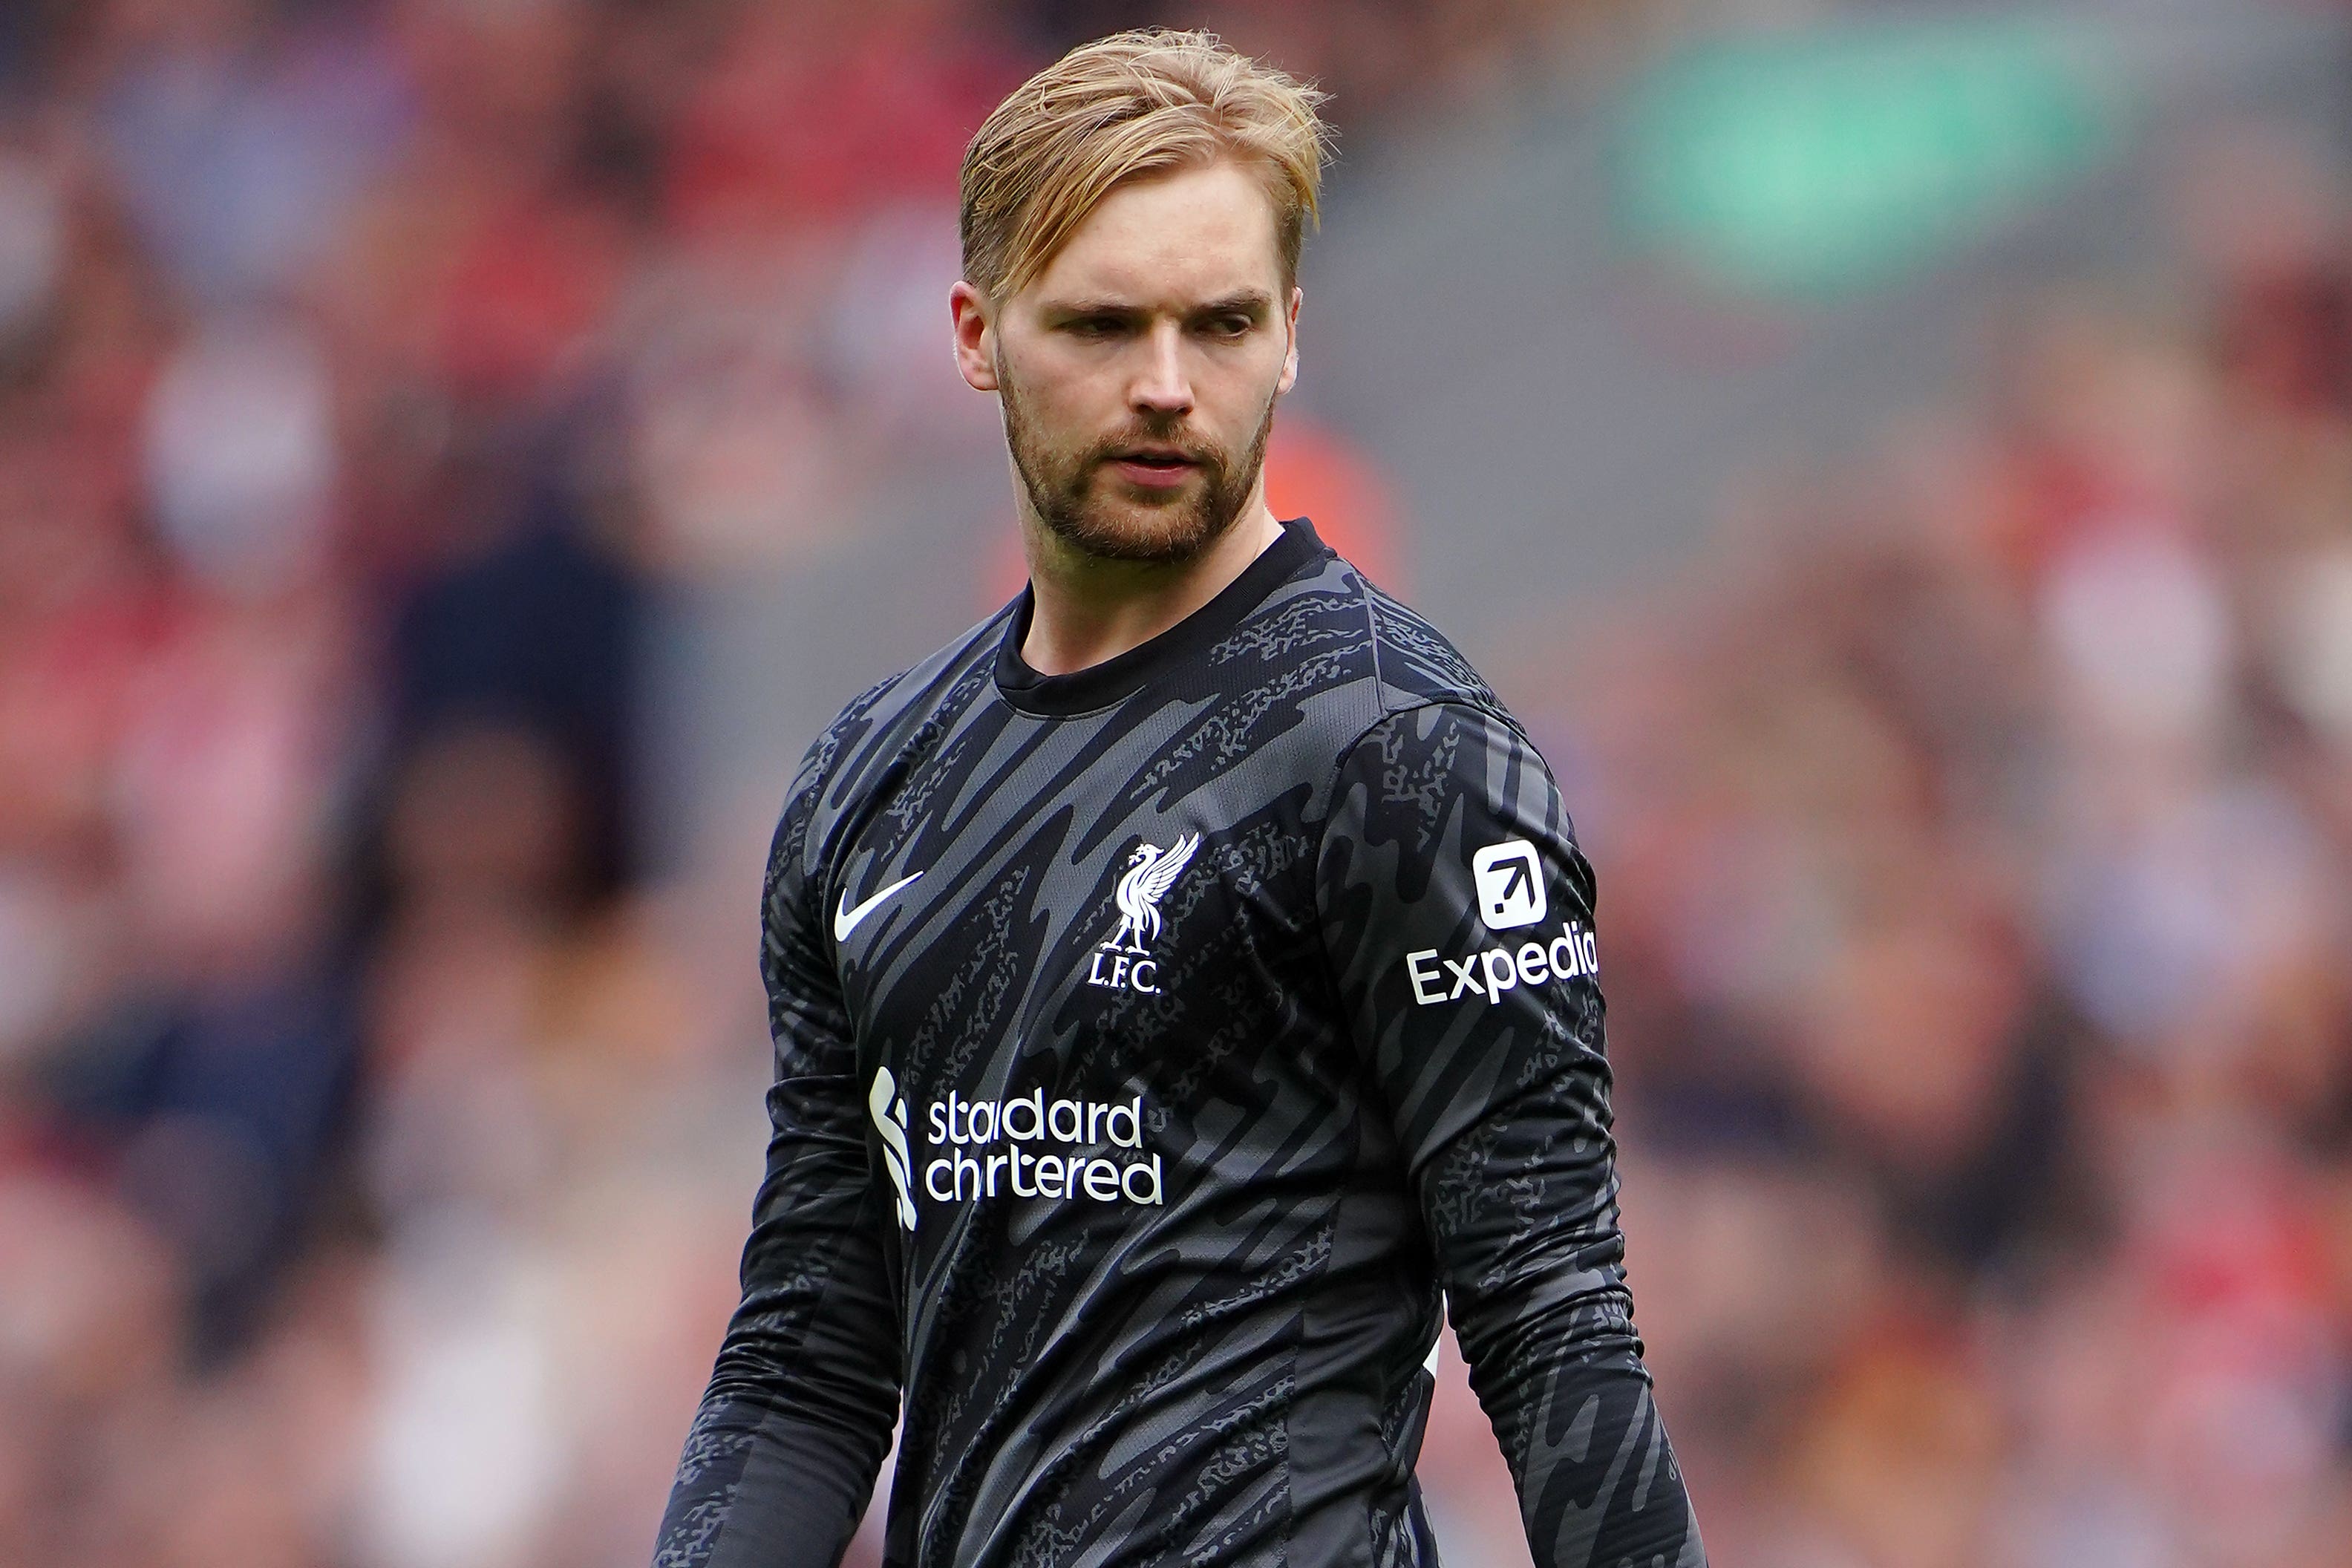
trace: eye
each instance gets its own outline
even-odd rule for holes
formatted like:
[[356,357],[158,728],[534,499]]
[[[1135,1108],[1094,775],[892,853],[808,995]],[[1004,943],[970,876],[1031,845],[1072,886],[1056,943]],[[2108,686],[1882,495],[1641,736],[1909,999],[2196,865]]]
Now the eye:
[[1238,337],[1249,331],[1255,323],[1250,317],[1239,315],[1231,315],[1214,319],[1211,324],[1212,331],[1219,336]]
[[1082,337],[1103,337],[1116,334],[1121,324],[1114,318],[1104,316],[1077,318],[1067,324],[1067,330]]

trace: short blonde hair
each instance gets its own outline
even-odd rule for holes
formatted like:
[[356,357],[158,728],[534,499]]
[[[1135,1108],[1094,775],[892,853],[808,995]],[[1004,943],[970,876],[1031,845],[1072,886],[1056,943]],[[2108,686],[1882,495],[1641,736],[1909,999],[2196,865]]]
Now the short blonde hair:
[[1319,223],[1320,174],[1329,153],[1329,129],[1316,110],[1329,95],[1232,49],[1211,32],[1154,27],[1120,32],[1076,47],[1019,87],[988,116],[967,148],[961,167],[960,223],[964,279],[993,300],[1009,297],[1034,279],[1105,195],[1125,180],[1234,157],[1256,166],[1273,201],[1284,290],[1294,284],[1307,227]]

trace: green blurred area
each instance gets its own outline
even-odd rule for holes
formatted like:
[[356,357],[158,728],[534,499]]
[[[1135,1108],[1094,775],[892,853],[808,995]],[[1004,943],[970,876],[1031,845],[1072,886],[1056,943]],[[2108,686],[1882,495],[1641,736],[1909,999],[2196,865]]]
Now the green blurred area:
[[1844,23],[1791,34],[1698,42],[1667,58],[1628,92],[1612,164],[1618,216],[1633,239],[1734,290],[1801,298],[1828,297],[1881,283],[1947,257],[2119,155],[2130,140],[2139,107],[2103,31],[2086,23],[2019,17],[1990,20]]

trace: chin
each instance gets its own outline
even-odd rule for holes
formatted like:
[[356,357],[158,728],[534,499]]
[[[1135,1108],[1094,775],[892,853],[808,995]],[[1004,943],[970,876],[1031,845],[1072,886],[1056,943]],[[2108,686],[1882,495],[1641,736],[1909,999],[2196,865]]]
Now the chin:
[[1138,508],[1114,505],[1094,509],[1075,529],[1056,529],[1068,542],[1089,553],[1110,559],[1171,562],[1192,559],[1214,543],[1230,525],[1209,527],[1194,506]]

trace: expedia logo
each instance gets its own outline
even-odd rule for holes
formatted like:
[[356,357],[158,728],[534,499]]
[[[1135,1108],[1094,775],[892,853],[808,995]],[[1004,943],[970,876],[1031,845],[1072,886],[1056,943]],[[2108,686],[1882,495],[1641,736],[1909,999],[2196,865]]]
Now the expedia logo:
[[1597,960],[1593,934],[1571,920],[1548,943],[1531,940],[1513,950],[1501,945],[1458,959],[1442,957],[1438,950],[1422,950],[1406,954],[1406,969],[1416,1004],[1423,1006],[1471,997],[1496,1003],[1503,993],[1522,984],[1530,985],[1596,974]]
[[1548,910],[1539,859],[1535,847],[1526,839],[1514,839],[1483,847],[1472,858],[1474,878],[1479,897],[1481,921],[1493,931],[1511,930],[1540,923]]
[[[1514,947],[1502,944],[1456,959],[1445,957],[1433,948],[1406,954],[1406,972],[1417,1005],[1425,1006],[1475,996],[1492,1004],[1511,988],[1592,975],[1598,972],[1594,936],[1576,921],[1568,921],[1549,942],[1532,939]],[[1538,852],[1529,840],[1516,838],[1482,847],[1473,855],[1472,866],[1481,922],[1493,931],[1515,931],[1538,924],[1547,917],[1548,904]]]

